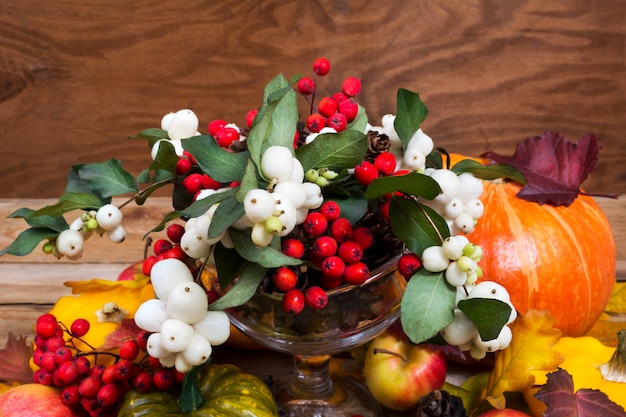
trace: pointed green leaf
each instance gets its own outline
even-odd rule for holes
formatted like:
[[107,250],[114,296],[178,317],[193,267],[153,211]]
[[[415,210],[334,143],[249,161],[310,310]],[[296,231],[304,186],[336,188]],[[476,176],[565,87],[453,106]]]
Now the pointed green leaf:
[[30,219],[39,216],[48,216],[57,217],[74,210],[89,210],[94,209],[96,210],[104,204],[98,197],[92,194],[66,192],[60,196],[58,201],[56,204],[47,206],[37,210],[31,214]]
[[247,229],[243,231],[230,229],[229,232],[233,242],[234,246],[239,254],[245,259],[250,262],[256,263],[266,268],[274,268],[285,265],[299,265],[303,262],[298,259],[284,255],[281,251],[274,248],[272,246],[260,247],[254,244],[250,237],[250,230]]
[[507,164],[498,164],[484,165],[474,160],[468,159],[460,161],[451,168],[453,172],[454,172],[458,175],[464,172],[471,172],[477,177],[486,180],[491,180],[503,178],[509,179],[521,184],[526,184],[526,180],[519,170],[514,166]]
[[421,100],[418,93],[412,92],[406,89],[400,88],[397,92],[397,111],[394,123],[394,127],[402,142],[402,149],[406,149],[407,144],[413,135],[420,127],[426,117],[428,112],[427,108]]
[[135,136],[129,138],[134,139],[147,139],[150,149],[159,139],[169,139],[167,132],[165,130],[158,128],[149,128],[144,130]]
[[392,230],[395,236],[402,240],[408,249],[419,255],[428,247],[442,244],[442,240],[450,236],[449,228],[445,220],[431,208],[427,206],[406,198],[394,196],[390,204],[390,217]]
[[174,172],[179,159],[174,146],[170,140],[163,140],[159,142],[158,149],[155,158],[151,164],[150,163],[149,169],[155,171],[168,171],[172,173]]
[[177,219],[181,217],[181,213],[174,211],[172,211],[165,215],[159,224],[152,229],[145,233],[142,239],[144,239],[144,240],[152,233],[158,232],[164,230],[166,225],[173,220]]
[[57,232],[60,232],[68,228],[69,226],[65,219],[61,215],[57,216],[39,215],[41,216],[32,216],[35,210],[24,208],[20,208],[10,214],[7,218],[21,218],[25,220],[30,227],[37,228],[46,228],[51,229]]
[[23,256],[27,255],[33,251],[41,241],[42,241],[59,233],[49,228],[30,228],[21,232],[15,240],[7,247],[1,250],[0,251],[0,256],[7,254],[18,256]]
[[501,330],[510,317],[512,309],[507,303],[496,299],[484,298],[470,298],[459,301],[458,308],[466,314],[474,323],[483,341],[493,340],[497,338]]
[[193,367],[190,371],[185,373],[184,376],[178,403],[179,403],[182,413],[190,413],[199,409],[203,402],[202,394],[199,387],[199,378],[198,376],[201,370],[210,362],[210,357],[203,365]]
[[[98,163],[74,165],[72,168],[77,178],[97,196],[104,199],[119,195],[137,192],[138,188],[133,175],[123,169],[120,161],[116,159],[111,159],[105,162]],[[68,181],[68,187],[66,191],[73,190]],[[79,189],[84,190],[81,185]]]
[[200,199],[195,201],[188,207],[180,211],[181,216],[190,218],[194,217],[198,217],[206,213],[214,204],[219,203],[234,196],[236,191],[234,188],[230,188],[230,189],[213,194],[205,198]]
[[217,272],[219,285],[222,290],[227,289],[228,287],[238,276],[239,271],[246,262],[237,252],[234,248],[227,248],[219,241],[214,248],[213,256],[215,260],[215,264]]
[[407,284],[401,303],[401,321],[404,331],[413,343],[419,344],[433,337],[443,328],[453,321],[454,317],[453,311],[456,297],[456,290],[446,282],[443,273],[433,273],[422,269],[413,275]]
[[240,184],[236,192],[235,196],[239,202],[243,203],[244,200],[247,193],[251,190],[259,188],[259,186],[256,167],[252,161],[248,160],[244,174]]
[[372,199],[397,191],[410,195],[423,197],[429,200],[431,200],[438,196],[441,191],[439,184],[430,176],[415,172],[404,175],[380,177],[374,180],[368,187],[365,193],[365,198]]
[[257,264],[249,263],[242,268],[240,277],[225,294],[210,305],[209,306],[209,310],[221,310],[232,307],[240,306],[249,300],[255,293],[259,285],[265,276],[267,269]]
[[364,107],[358,104],[358,112],[354,120],[347,125],[347,130],[354,130],[360,132],[366,132],[367,128],[368,121],[368,117]]
[[217,208],[214,214],[209,227],[209,238],[213,238],[220,235],[245,214],[243,204],[238,202],[233,195],[233,197],[223,200]]
[[368,144],[367,137],[364,133],[353,130],[346,130],[335,134],[324,134],[317,136],[313,142],[296,149],[296,155],[303,167],[305,172],[312,168],[328,168],[337,172],[343,169],[352,168],[362,161],[368,149]]
[[249,155],[247,152],[229,152],[219,146],[215,140],[209,135],[199,135],[182,141],[183,148],[193,155],[202,171],[218,182],[226,183],[234,181],[241,181],[241,177],[247,164]]

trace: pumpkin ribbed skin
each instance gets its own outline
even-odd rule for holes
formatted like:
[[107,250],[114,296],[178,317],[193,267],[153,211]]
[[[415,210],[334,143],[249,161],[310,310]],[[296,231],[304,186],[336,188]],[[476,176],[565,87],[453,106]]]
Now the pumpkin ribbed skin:
[[177,398],[167,392],[153,391],[146,393],[141,393],[137,391],[130,391],[125,396],[117,417],[165,416],[170,417],[182,416],[199,417],[271,417],[277,416],[276,404],[268,387],[256,376],[242,372],[240,368],[230,364],[206,366],[199,374],[199,388],[204,401],[198,410],[187,413],[182,412],[177,402]]
[[495,281],[507,288],[515,308],[523,314],[530,309],[548,309],[555,318],[554,326],[562,330],[566,336],[578,337],[586,334],[604,311],[615,282],[616,254],[615,244],[609,223],[599,207],[591,197],[581,195],[569,207],[557,207],[529,202],[516,197],[521,185],[509,182],[485,182],[481,199],[485,207],[484,214],[469,237],[471,241],[481,246],[484,251],[484,257],[479,264],[484,273],[483,280]]

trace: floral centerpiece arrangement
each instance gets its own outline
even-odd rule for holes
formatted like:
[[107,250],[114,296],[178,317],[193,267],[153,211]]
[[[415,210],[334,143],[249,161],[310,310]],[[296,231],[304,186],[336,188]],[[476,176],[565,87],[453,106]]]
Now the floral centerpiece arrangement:
[[[321,57],[313,65],[315,76],[276,77],[267,84],[258,109],[246,113],[246,128],[215,118],[202,133],[197,115],[188,108],[163,116],[160,128],[145,129],[134,138],[147,140],[154,162],[135,179],[115,158],[102,163],[74,165],[69,172],[65,191],[56,204],[35,210],[23,208],[10,216],[24,219],[30,226],[3,253],[27,255],[43,241],[43,250],[53,256],[79,260],[92,234],[107,235],[114,243],[125,240],[123,208],[130,201],[142,206],[157,189],[171,185],[173,210],[145,235],[166,230],[168,238],[155,241],[154,253],[143,261],[143,273],[149,277],[155,296],[139,306],[133,319],[141,331],[138,339],[122,345],[118,360],[127,367],[86,363],[87,370],[115,368],[118,373],[143,374],[134,362],[139,347],[145,349],[156,366],[174,370],[183,379],[182,410],[195,410],[202,401],[197,393],[198,376],[210,361],[213,346],[227,341],[231,325],[226,310],[243,306],[259,291],[281,295],[283,312],[296,317],[308,310],[333,309],[327,294],[338,288],[364,285],[373,271],[391,262],[406,282],[399,311],[403,331],[413,344],[440,344],[478,359],[511,343],[510,325],[518,315],[505,288],[481,275],[482,248],[471,241],[471,232],[484,214],[481,179],[510,178],[523,183],[521,172],[509,164],[484,165],[469,159],[451,165],[452,157],[420,129],[428,111],[416,92],[398,89],[396,114],[384,115],[380,123],[372,121],[357,100],[362,85],[358,78],[345,78],[338,92],[318,99],[318,82],[330,71],[329,61]],[[59,365],[46,365],[47,340],[64,332],[78,339],[89,331],[84,322],[60,328],[56,318],[46,314],[38,320],[34,362],[39,367],[38,382],[65,387],[63,397],[69,405],[79,405],[93,415],[114,415],[125,392],[169,387],[162,374],[151,374],[132,383],[96,383],[81,390],[85,376],[73,368],[58,373]],[[63,216],[80,209],[83,214],[69,223]],[[120,207],[112,204],[112,197],[131,196]],[[302,119],[301,108],[309,113]]]

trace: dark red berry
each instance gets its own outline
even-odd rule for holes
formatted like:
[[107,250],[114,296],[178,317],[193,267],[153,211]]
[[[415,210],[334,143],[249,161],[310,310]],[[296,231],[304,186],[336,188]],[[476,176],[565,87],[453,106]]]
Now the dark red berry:
[[393,174],[396,168],[396,159],[394,155],[390,152],[382,152],[375,158],[374,163],[375,166],[381,174],[387,176]]
[[102,385],[102,384],[99,378],[94,376],[88,376],[83,378],[79,384],[79,391],[80,395],[86,398],[90,399],[95,398]]
[[398,271],[405,279],[409,279],[417,269],[421,268],[421,262],[418,256],[414,253],[408,253],[401,256],[398,261]]
[[363,161],[354,168],[354,175],[356,180],[361,184],[366,186],[371,184],[375,179],[379,177],[379,172],[373,163],[366,161]]
[[41,317],[37,320],[36,327],[36,333],[42,337],[42,338],[47,339],[55,336],[57,333],[58,324],[57,323],[56,318],[53,319],[54,316],[47,316],[43,320]]
[[119,389],[117,385],[110,383],[102,386],[98,392],[96,397],[98,402],[100,406],[104,407],[108,407],[113,405],[117,403],[121,398],[121,394]]
[[337,112],[338,108],[338,103],[334,99],[329,96],[324,96],[326,97],[321,98],[318,104],[318,110],[319,114],[328,118]]
[[327,306],[328,302],[328,295],[325,290],[318,286],[310,286],[305,292],[305,304],[314,309],[321,309]]
[[161,368],[154,373],[153,378],[153,385],[157,390],[165,391],[169,389],[173,384],[174,380],[172,370],[168,368]]
[[79,375],[85,375],[89,373],[91,369],[91,364],[88,358],[84,356],[80,355],[82,356],[78,356],[75,360],[75,364],[77,368]]
[[215,136],[219,131],[219,130],[223,128],[227,123],[225,120],[219,119],[218,119],[211,121],[208,125],[208,131],[211,136],[215,137]]
[[192,173],[183,179],[182,184],[186,190],[189,195],[195,195],[199,191],[203,189],[203,175],[198,173]]
[[141,330],[138,334],[136,338],[136,340],[140,349],[145,350],[146,350],[147,346],[147,340],[151,334],[152,333],[145,330]]
[[312,94],[315,90],[315,81],[312,79],[308,77],[302,77],[297,83],[297,88],[300,94],[304,95],[308,95]]
[[356,117],[358,113],[358,104],[351,100],[344,100],[339,103],[338,111],[346,117],[347,122],[352,122]]
[[115,365],[111,365],[106,367],[100,377],[103,384],[113,384],[117,382],[118,380],[116,377]]
[[362,262],[358,262],[346,266],[343,278],[346,283],[354,285],[360,285],[366,281],[369,277],[369,270],[366,264]]
[[345,241],[352,240],[353,236],[353,228],[349,220],[345,218],[340,217],[331,223],[330,228],[330,233],[332,237],[340,243]]
[[329,236],[321,236],[316,238],[311,247],[311,251],[314,256],[320,258],[325,258],[336,254],[338,247],[338,243],[333,237]]
[[137,391],[142,392],[148,392],[152,388],[153,380],[153,376],[149,373],[144,371],[138,374],[135,378],[133,382],[133,386]]
[[370,229],[366,227],[361,226],[354,229],[353,234],[353,240],[364,250],[368,249],[372,245],[374,237]]
[[70,329],[72,336],[77,337],[81,337],[85,336],[88,332],[90,328],[90,324],[89,321],[83,318],[78,318],[73,321]]
[[253,110],[248,111],[246,115],[246,124],[248,128],[251,128],[254,121],[259,111],[257,109],[253,109]]
[[177,162],[175,168],[175,173],[179,176],[185,175],[186,174],[191,170],[192,164],[190,159],[186,157],[181,157]]
[[133,373],[133,361],[125,359],[120,359],[114,366],[113,364],[114,374],[116,380],[121,381],[125,381],[129,379],[134,376]]
[[121,359],[132,361],[136,359],[139,353],[140,348],[138,343],[134,340],[127,340],[121,344],[119,355]]
[[214,179],[208,175],[203,173],[202,178],[202,185],[204,189],[209,189],[216,190],[221,188],[222,187],[222,183]]
[[345,130],[347,126],[348,121],[345,115],[341,113],[337,112],[328,117],[327,124],[330,127],[334,129],[338,132],[341,132]]
[[153,266],[157,261],[158,259],[156,255],[150,255],[144,259],[142,266],[142,273],[147,276],[150,276],[151,270]]
[[170,241],[175,244],[179,244],[184,233],[185,233],[185,229],[183,225],[177,223],[173,223],[168,226],[166,230],[166,233]]
[[312,236],[321,236],[326,230],[328,226],[328,221],[326,217],[322,213],[318,212],[309,212],[306,217],[302,225],[303,228],[306,233]]
[[72,359],[74,355],[72,350],[65,346],[62,346],[55,351],[55,361],[59,364],[72,360]]
[[354,97],[358,95],[361,89],[361,80],[355,77],[348,77],[343,81],[341,89],[344,94],[349,97]]
[[288,291],[296,287],[298,281],[298,277],[296,273],[292,270],[286,267],[278,267],[272,275],[272,280],[274,284],[279,290],[284,292]]
[[330,200],[326,200],[321,206],[319,210],[327,219],[330,223],[340,217],[341,211],[339,204],[335,201]]
[[321,270],[323,275],[333,278],[338,278],[342,277],[345,270],[345,264],[343,260],[338,256],[331,256],[326,258],[322,261]]
[[228,148],[232,142],[239,140],[240,136],[239,131],[232,127],[224,127],[220,129],[214,137],[218,144],[223,148]]
[[62,336],[54,336],[46,341],[45,351],[46,350],[53,353],[59,348],[65,346],[65,341]]
[[339,245],[338,252],[339,257],[347,264],[352,264],[358,262],[362,259],[363,255],[363,250],[359,244],[354,241],[350,240],[344,242]]
[[302,291],[298,289],[291,289],[284,294],[282,300],[282,306],[285,311],[290,312],[295,314],[299,314],[304,309],[305,303],[305,299],[304,295]]
[[61,392],[61,401],[64,405],[68,406],[72,406],[77,404],[81,401],[81,397],[78,391],[78,385],[71,385],[64,388]]
[[63,387],[71,384],[75,381],[78,376],[78,371],[75,365],[72,361],[66,361],[68,362],[61,363],[58,367],[53,373],[53,380],[55,385],[59,387]]
[[300,259],[304,254],[305,250],[304,245],[300,240],[293,238],[288,238],[281,242],[281,250],[283,254],[296,258]]
[[306,124],[308,130],[312,133],[317,133],[326,126],[326,118],[318,113],[313,113],[307,117]]
[[315,60],[313,64],[313,69],[314,73],[320,76],[324,76],[328,74],[330,70],[330,63],[327,58],[320,57]]

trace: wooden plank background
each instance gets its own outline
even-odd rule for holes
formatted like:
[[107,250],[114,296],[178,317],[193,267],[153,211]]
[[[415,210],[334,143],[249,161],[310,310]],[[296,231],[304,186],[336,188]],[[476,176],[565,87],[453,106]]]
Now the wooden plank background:
[[[602,148],[596,169],[584,185],[592,193],[619,194],[626,193],[626,4],[621,0],[437,0],[376,2],[368,0],[216,0],[59,1],[5,0],[0,3],[0,247],[5,247],[21,230],[22,222],[4,219],[17,206],[41,207],[43,198],[56,198],[63,190],[68,169],[77,162],[99,162],[115,156],[135,175],[151,161],[145,143],[127,139],[145,128],[158,126],[163,113],[191,107],[200,117],[202,130],[211,119],[221,118],[243,125],[247,110],[258,107],[263,85],[278,73],[310,75],[313,59],[325,55],[333,65],[329,78],[320,80],[320,95],[335,92],[345,76],[359,76],[364,88],[358,99],[374,120],[395,109],[395,93],[400,86],[419,92],[430,110],[423,129],[433,137],[437,146],[475,156],[488,150],[511,154],[519,141],[555,129],[574,141],[589,132],[598,134]],[[114,279],[120,270],[143,256],[142,234],[153,226],[154,217],[168,208],[163,201],[146,211],[131,211],[132,225],[127,242],[118,247],[103,240],[89,242],[90,248],[81,264],[70,267],[37,253],[27,258],[4,257],[0,261],[0,346],[4,345],[6,330],[28,334],[34,318],[66,291],[61,282],[99,277]],[[624,276],[626,255],[626,205],[623,200],[598,199],[614,227],[618,249],[618,275]]]
[[364,84],[359,100],[374,120],[395,109],[395,90],[401,86],[419,92],[431,111],[423,127],[441,147],[474,155],[490,149],[511,154],[519,140],[555,129],[574,141],[591,131],[599,136],[603,147],[597,169],[584,186],[591,192],[615,194],[626,192],[626,115],[626,4],[621,0],[426,0],[418,1],[322,0],[231,0],[211,1],[139,0],[131,2],[112,0],[75,1],[3,0],[0,4],[0,144],[0,198],[56,197],[62,190],[67,169],[76,162],[97,162],[116,156],[135,174],[150,161],[145,143],[126,139],[145,128],[158,126],[163,114],[187,107],[195,110],[203,125],[220,117],[243,125],[246,111],[259,106],[262,86],[277,74],[311,73],[310,65],[317,56],[327,56],[334,65],[329,78],[320,85],[320,92],[334,93],[346,75],[360,76]]

